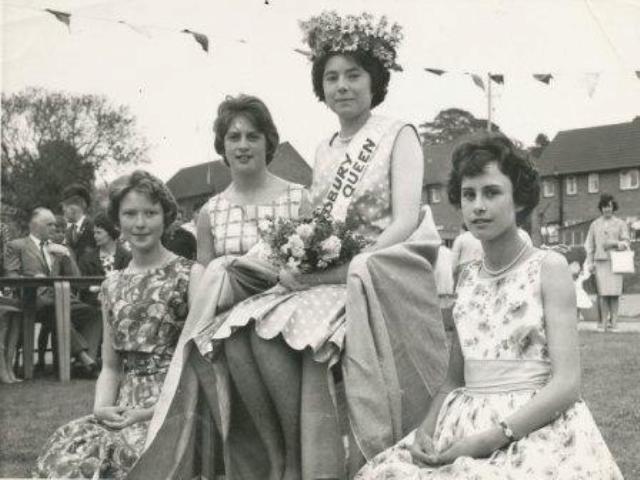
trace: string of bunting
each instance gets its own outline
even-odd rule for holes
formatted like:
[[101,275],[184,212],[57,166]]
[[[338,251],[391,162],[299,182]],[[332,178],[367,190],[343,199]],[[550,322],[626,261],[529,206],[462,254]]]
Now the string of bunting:
[[[497,84],[504,85],[506,81],[506,76],[502,73],[489,73],[482,76],[476,73],[468,72],[463,72],[464,75],[470,76],[473,82],[476,86],[484,91],[487,89],[486,81],[489,80]],[[601,72],[587,72],[582,74],[582,81],[590,98],[594,95],[601,76]],[[532,73],[531,76],[534,80],[549,86],[555,78],[553,73]],[[457,73],[437,68],[425,67],[424,70],[428,73],[440,77],[446,74]],[[640,70],[636,70],[635,73],[636,78],[640,79]]]
[[[148,38],[152,37],[151,31],[153,30],[187,34],[191,36],[204,52],[208,53],[210,48],[210,41],[209,36],[201,32],[196,31],[190,28],[177,29],[157,26],[153,25],[141,25],[120,19],[112,19],[91,17],[83,15],[76,15],[69,12],[48,8],[43,9],[20,5],[10,4],[5,5],[9,7],[24,10],[29,10],[41,12],[45,12],[51,15],[58,21],[65,25],[71,34],[71,25],[73,17],[90,20],[93,20],[123,25],[129,28],[136,33]],[[246,40],[239,38],[235,42],[247,44]],[[269,5],[268,1],[265,0],[264,4]]]
[[[139,34],[148,38],[152,37],[150,30],[158,30],[191,35],[204,52],[208,53],[210,48],[210,40],[208,35],[189,28],[176,29],[149,25],[139,25],[123,20],[89,17],[82,15],[77,18],[95,20],[124,25]],[[71,33],[71,21],[74,14],[59,10],[48,8],[43,9],[13,4],[6,4],[5,6],[19,9],[45,12],[51,15],[58,21],[65,25]],[[488,77],[494,83],[504,85],[507,77],[502,73],[488,73],[483,76],[472,72],[462,72],[466,75],[470,76],[474,84],[484,91],[487,87],[485,83]],[[589,72],[584,74],[584,84],[590,98],[594,95],[600,78],[600,72]],[[551,73],[531,73],[533,79],[546,85],[550,85],[555,76]],[[425,71],[433,75],[440,77],[446,74],[457,73],[438,68],[426,67]],[[310,52],[296,47],[291,50],[308,58],[312,57]],[[640,70],[635,70],[635,75],[640,81]],[[234,41],[246,44],[246,40],[241,38]],[[268,0],[264,0],[264,4],[269,5]]]

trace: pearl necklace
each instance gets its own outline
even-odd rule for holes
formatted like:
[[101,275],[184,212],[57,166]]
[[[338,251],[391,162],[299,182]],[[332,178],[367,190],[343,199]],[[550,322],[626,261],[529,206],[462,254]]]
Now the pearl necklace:
[[500,275],[504,273],[513,267],[522,257],[526,251],[528,246],[526,242],[522,241],[522,246],[518,252],[512,260],[505,266],[495,270],[489,268],[486,263],[486,256],[483,256],[482,263],[483,268],[488,274],[492,276],[496,276]]

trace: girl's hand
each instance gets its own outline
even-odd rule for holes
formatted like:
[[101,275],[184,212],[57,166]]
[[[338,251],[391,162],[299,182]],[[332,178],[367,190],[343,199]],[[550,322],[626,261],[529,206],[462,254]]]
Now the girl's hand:
[[452,463],[459,457],[484,458],[489,457],[493,452],[502,447],[505,440],[504,436],[499,428],[494,431],[492,430],[472,435],[456,442],[446,449],[435,456],[434,460],[436,465],[443,465]]
[[434,462],[437,456],[432,438],[425,432],[421,426],[416,431],[416,432],[413,444],[408,447],[408,449],[412,457],[413,463],[419,466],[432,466],[436,465]]
[[126,407],[118,406],[106,406],[94,409],[94,416],[102,423],[107,426],[111,428],[123,428],[118,426],[124,422],[125,418],[124,413],[127,409]]
[[627,249],[627,245],[626,243],[621,241],[617,243],[617,249],[621,251],[625,250]]
[[300,281],[303,274],[298,273],[294,273],[288,269],[281,269],[279,273],[279,284],[291,291],[297,291],[304,290],[309,287]]
[[119,420],[107,421],[103,421],[104,424],[111,428],[118,429],[122,429],[139,422],[150,420],[151,416],[149,409],[131,408],[122,408]]

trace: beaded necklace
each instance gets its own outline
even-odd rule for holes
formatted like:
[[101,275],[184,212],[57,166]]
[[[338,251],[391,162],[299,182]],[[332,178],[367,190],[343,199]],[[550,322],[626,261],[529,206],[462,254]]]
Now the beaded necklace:
[[513,259],[506,265],[498,269],[494,270],[488,267],[486,261],[486,256],[483,256],[482,261],[482,267],[488,274],[492,276],[496,276],[500,275],[504,273],[513,267],[522,257],[526,251],[528,246],[526,242],[522,241],[522,245],[520,249]]

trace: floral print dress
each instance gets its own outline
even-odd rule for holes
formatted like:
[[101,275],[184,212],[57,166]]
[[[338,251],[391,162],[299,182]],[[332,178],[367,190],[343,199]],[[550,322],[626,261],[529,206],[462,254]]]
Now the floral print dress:
[[[483,278],[479,276],[481,261],[473,261],[462,271],[458,286],[458,299],[454,309],[454,318],[465,363],[465,387],[452,391],[445,400],[440,410],[434,434],[434,444],[437,451],[443,451],[455,442],[471,435],[497,426],[499,421],[525,405],[547,381],[551,373],[546,337],[540,278],[541,265],[546,252],[538,250],[518,267],[499,277]],[[356,476],[356,480],[446,480],[450,479],[483,480],[540,480],[547,479],[570,480],[621,480],[622,476],[585,403],[581,399],[551,423],[495,452],[487,459],[460,457],[452,464],[436,468],[426,468],[413,465],[408,447],[413,441],[414,433],[372,459]]]
[[[156,403],[172,356],[188,312],[188,288],[192,261],[177,257],[168,262],[165,266],[142,273],[134,273],[127,270],[112,272],[103,283],[101,296],[108,312],[108,320],[111,327],[113,348],[121,355],[123,370],[116,405],[134,408],[150,408]],[[112,429],[99,422],[94,415],[87,415],[62,426],[50,437],[37,461],[36,476],[52,478],[103,478],[124,479],[142,451],[149,422],[140,422],[120,430]]]

